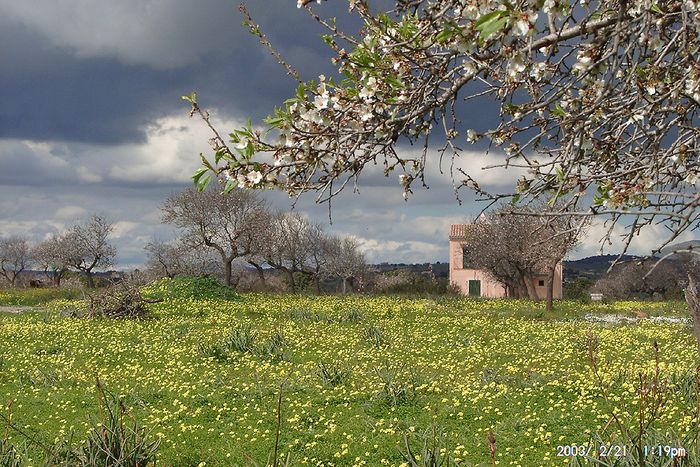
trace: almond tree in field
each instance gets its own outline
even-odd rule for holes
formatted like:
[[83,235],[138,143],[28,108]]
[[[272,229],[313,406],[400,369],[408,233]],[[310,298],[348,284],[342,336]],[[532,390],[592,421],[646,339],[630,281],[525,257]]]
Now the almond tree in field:
[[7,238],[0,238],[0,274],[10,283],[11,287],[15,287],[17,278],[22,272],[29,267],[32,261],[30,246],[26,238],[18,236],[12,236]]
[[[660,223],[668,228],[668,235],[658,240],[658,250],[700,224],[698,173],[700,82],[700,3],[696,0],[400,0],[391,11],[373,11],[367,0],[349,0],[350,10],[363,24],[357,34],[340,30],[334,20],[326,20],[313,11],[308,0],[297,3],[328,31],[324,40],[332,52],[339,76],[302,81],[290,65],[283,62],[289,74],[299,81],[296,93],[274,110],[261,129],[237,128],[226,139],[212,126],[214,158],[195,174],[195,182],[206,185],[211,170],[227,181],[227,187],[278,187],[293,195],[316,190],[319,201],[328,201],[360,176],[367,165],[381,164],[386,176],[395,175],[406,198],[417,183],[424,184],[425,168],[459,158],[465,145],[482,140],[504,152],[499,167],[520,167],[526,172],[510,193],[490,194],[480,187],[471,169],[450,169],[456,186],[470,188],[493,201],[506,197],[522,204],[539,197],[560,207],[548,216],[607,216],[610,237],[616,224],[624,227],[625,249],[641,229]],[[464,100],[473,100],[498,112],[498,122],[490,127],[480,121],[465,123]],[[248,15],[245,24],[269,47],[269,41]],[[199,114],[209,123],[208,114],[200,109],[194,95],[184,97],[192,104],[192,114]],[[424,151],[416,156],[401,149],[406,144],[422,144]]]
[[255,238],[257,234],[260,219],[265,215],[266,205],[254,192],[237,189],[232,190],[224,196],[213,190],[198,191],[194,189],[188,189],[182,192],[171,194],[162,206],[162,218],[165,223],[171,223],[183,231],[183,240],[190,249],[202,248],[214,250],[220,258],[223,269],[225,283],[229,286],[233,285],[233,261],[250,255],[257,244]]
[[67,264],[71,267],[86,274],[88,288],[95,288],[94,271],[106,268],[114,264],[116,249],[109,242],[108,238],[113,229],[113,224],[100,215],[94,215],[86,222],[77,224],[68,229],[62,236],[61,243],[65,248],[64,252]]
[[68,237],[65,235],[54,235],[40,242],[33,247],[32,252],[32,256],[38,265],[44,272],[51,281],[52,285],[56,287],[60,287],[61,280],[69,270],[70,266],[70,259],[68,255],[69,250],[67,242]]

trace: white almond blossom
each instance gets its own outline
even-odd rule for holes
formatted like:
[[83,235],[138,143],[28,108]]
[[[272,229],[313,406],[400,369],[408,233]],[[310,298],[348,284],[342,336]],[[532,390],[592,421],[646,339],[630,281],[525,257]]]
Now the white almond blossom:
[[262,181],[263,177],[262,173],[259,171],[252,171],[247,174],[246,178],[252,185],[256,185],[258,184]]

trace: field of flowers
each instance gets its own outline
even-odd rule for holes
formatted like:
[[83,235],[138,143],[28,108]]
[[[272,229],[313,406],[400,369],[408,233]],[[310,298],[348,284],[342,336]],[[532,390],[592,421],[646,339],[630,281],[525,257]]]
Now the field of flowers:
[[[605,306],[561,303],[555,317],[544,317],[542,305],[515,301],[479,301],[449,298],[426,299],[374,296],[329,297],[247,294],[233,299],[205,299],[162,293],[173,288],[164,282],[150,286],[149,294],[166,297],[164,302],[150,305],[157,319],[137,322],[63,317],[58,311],[78,304],[60,299],[44,306],[45,310],[0,316],[0,400],[12,402],[12,421],[47,444],[64,438],[82,439],[94,424],[97,408],[96,375],[108,390],[121,396],[136,418],[161,441],[158,461],[163,465],[245,465],[250,458],[264,465],[275,444],[278,394],[282,391],[280,458],[291,455],[291,465],[403,465],[406,444],[420,454],[426,433],[436,427],[442,432],[445,452],[464,465],[490,464],[489,431],[495,438],[497,465],[566,465],[571,459],[557,456],[557,446],[587,443],[596,432],[610,440],[615,430],[610,411],[628,426],[634,427],[638,416],[638,374],[659,371],[661,379],[684,382],[695,362],[695,343],[687,323],[647,319],[634,323],[614,324],[590,320],[585,317],[607,314],[684,317],[685,310],[677,304],[628,302]],[[682,393],[671,391],[654,425],[662,432],[671,429],[680,437],[698,423],[692,405]],[[605,392],[593,375],[586,346],[594,338],[598,344],[596,355]],[[9,429],[6,436],[17,445],[25,441],[21,435]],[[40,463],[41,451],[31,446],[32,462]],[[653,341],[658,341],[658,366],[655,360]]]

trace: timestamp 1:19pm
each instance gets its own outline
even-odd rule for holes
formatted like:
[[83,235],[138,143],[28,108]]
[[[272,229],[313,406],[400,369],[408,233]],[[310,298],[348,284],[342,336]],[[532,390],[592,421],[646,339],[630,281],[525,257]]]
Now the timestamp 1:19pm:
[[686,451],[684,448],[667,445],[660,445],[644,445],[643,449],[645,457],[653,456],[660,457],[686,457]]

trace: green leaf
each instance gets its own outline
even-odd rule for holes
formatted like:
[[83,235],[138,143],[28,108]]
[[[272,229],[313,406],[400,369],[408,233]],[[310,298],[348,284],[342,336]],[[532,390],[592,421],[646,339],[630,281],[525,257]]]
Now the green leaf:
[[203,175],[209,171],[209,169],[203,167],[196,170],[192,177],[194,183],[197,184]]
[[556,116],[562,118],[566,117],[566,113],[563,109],[559,104],[555,104],[555,106],[553,110],[551,110],[551,113]]
[[281,123],[285,121],[285,117],[278,117],[268,116],[262,121],[265,123],[272,126],[277,126]]
[[200,157],[203,165],[209,169],[213,171],[215,171],[215,169],[212,165],[206,158],[202,153],[200,153]]
[[203,192],[207,187],[211,181],[212,177],[211,175],[206,175],[198,180],[197,184],[197,188],[199,192]]
[[228,181],[227,181],[226,185],[222,193],[223,194],[225,195],[232,191],[236,186],[236,184],[234,181],[230,180]]
[[180,98],[191,103],[192,104],[196,104],[196,97],[197,95],[195,91],[193,91],[190,96],[184,95]]
[[306,88],[305,90],[305,85],[300,83],[296,91],[296,96],[298,100],[305,100],[305,94]]
[[494,23],[496,23],[507,16],[507,10],[496,10],[480,17],[475,24],[476,31],[483,31],[492,28]]
[[517,204],[519,201],[521,197],[521,195],[519,194],[515,194],[514,196],[513,194],[511,201],[513,204]]
[[447,42],[450,38],[454,36],[457,31],[456,26],[452,23],[448,23],[443,30],[440,31],[436,36],[436,42],[441,44]]
[[555,170],[555,171],[557,175],[557,180],[560,182],[564,180],[565,176],[564,172],[563,171],[560,167],[556,167]]
[[659,14],[663,14],[663,12],[658,5],[658,4],[655,3],[651,5],[650,9],[651,11]]

